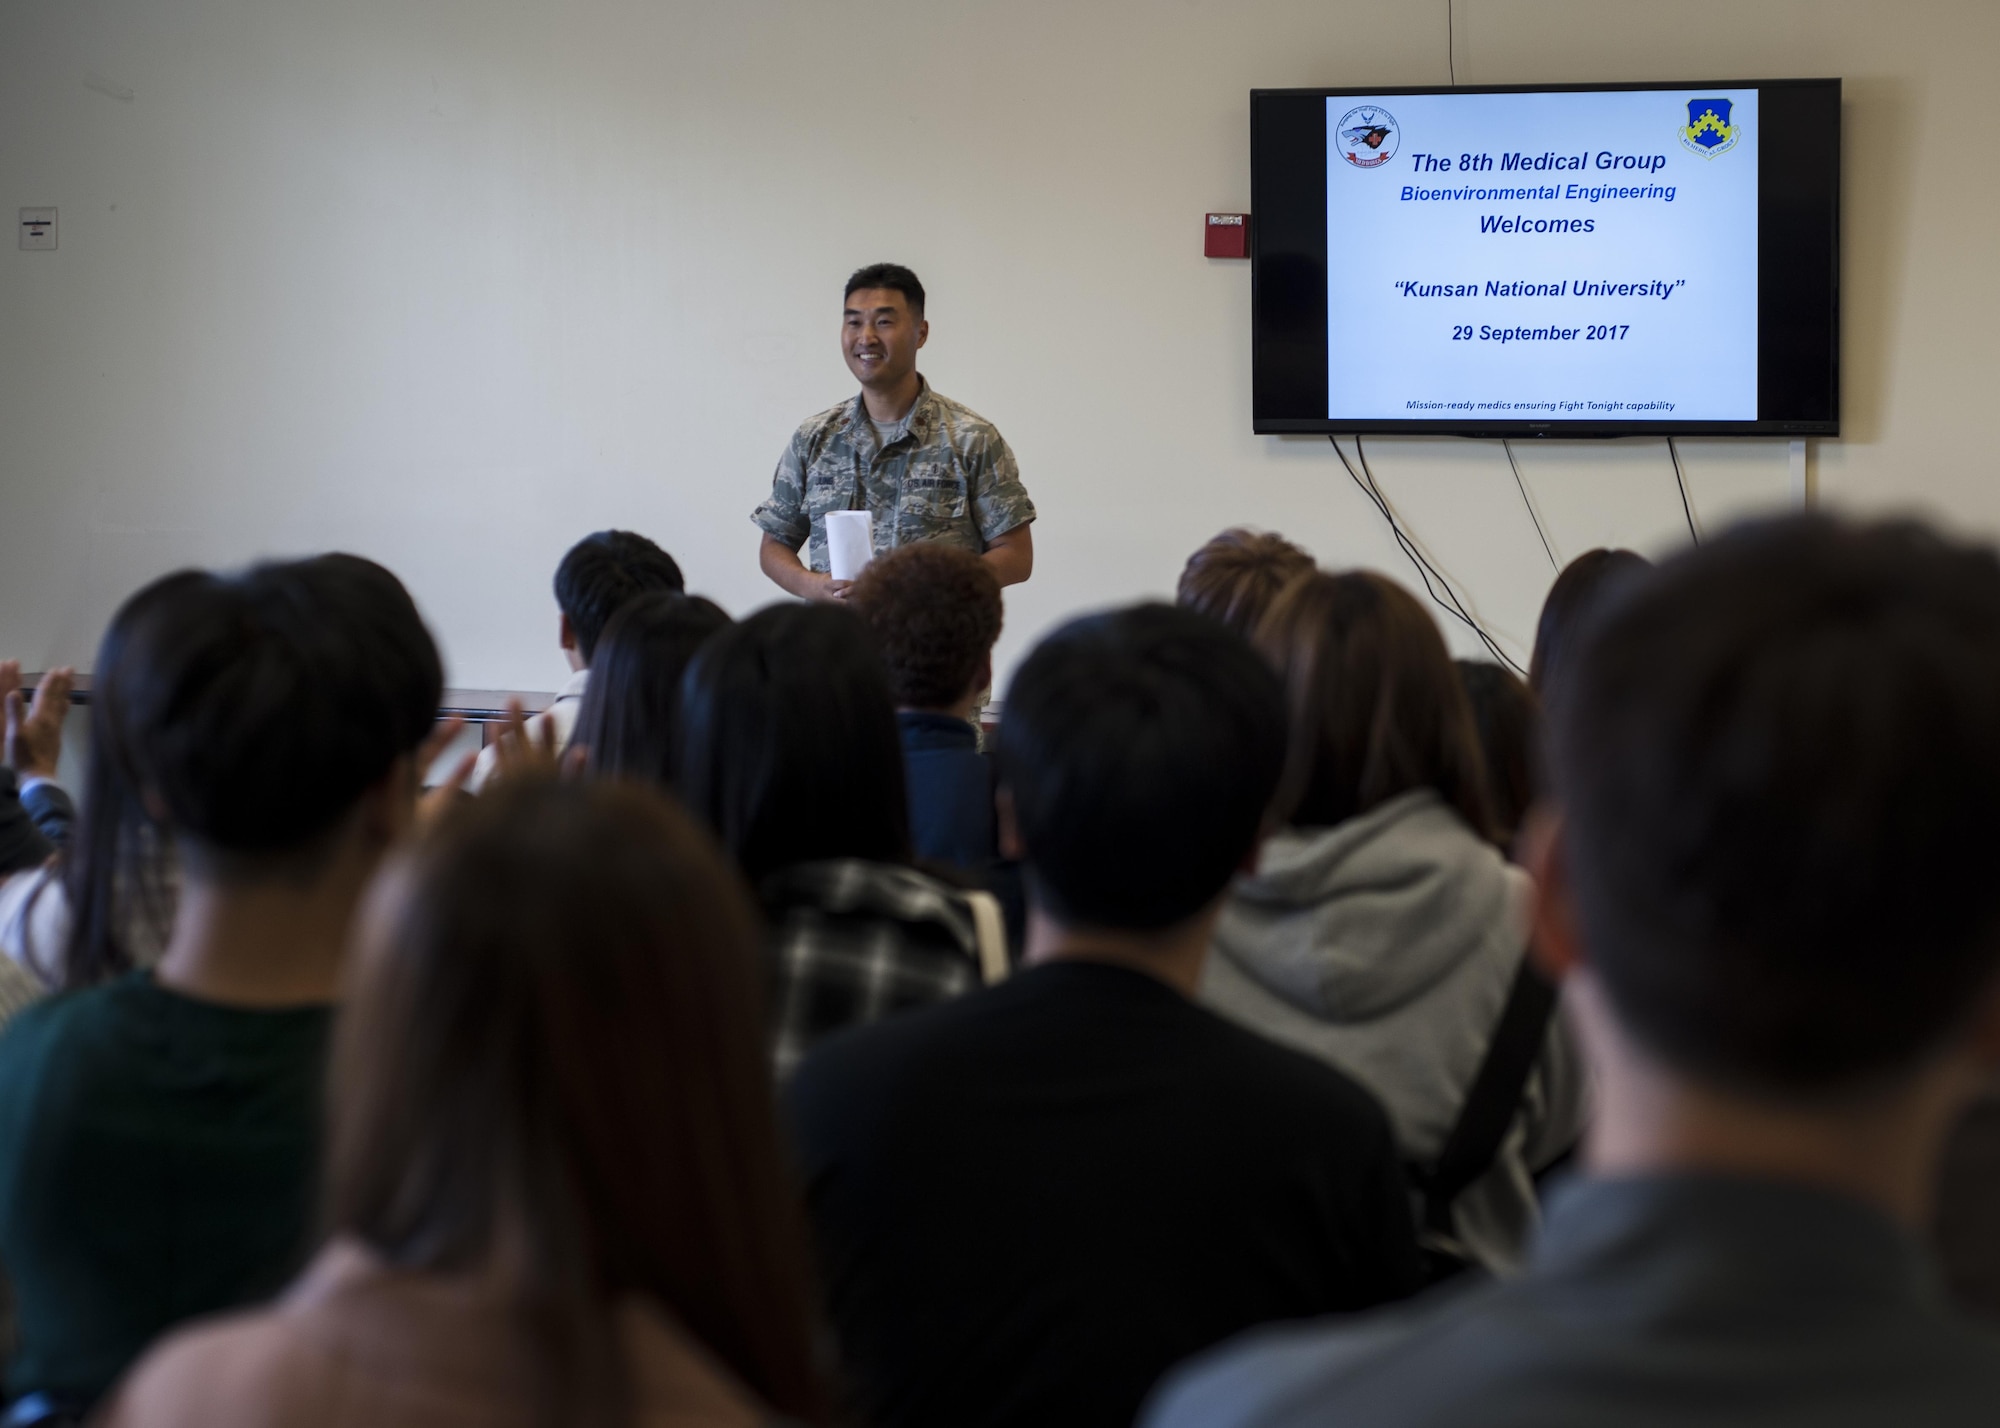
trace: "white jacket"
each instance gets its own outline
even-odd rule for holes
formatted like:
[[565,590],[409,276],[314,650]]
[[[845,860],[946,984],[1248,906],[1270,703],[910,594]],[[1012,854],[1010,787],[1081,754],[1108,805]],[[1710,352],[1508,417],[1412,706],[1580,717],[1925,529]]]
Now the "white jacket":
[[[581,711],[581,703],[587,687],[589,672],[587,668],[574,672],[543,711],[526,720],[529,737],[539,739],[544,726],[553,726],[555,747],[560,752],[567,749]],[[468,792],[479,793],[491,778],[497,762],[497,745],[487,744],[481,750],[465,786]]]
[[[1405,794],[1332,829],[1285,829],[1266,843],[1256,873],[1239,878],[1222,913],[1202,987],[1202,1001],[1236,1021],[1334,1065],[1374,1092],[1389,1115],[1405,1160],[1428,1167],[1440,1152],[1487,1048],[1528,944],[1531,884],[1430,789]],[[1493,1168],[1459,1197],[1455,1209],[1457,1236],[1478,1260],[1497,1271],[1514,1267],[1538,1218],[1532,1175],[1574,1145],[1584,1120],[1583,1067],[1571,1033],[1559,1014]]]

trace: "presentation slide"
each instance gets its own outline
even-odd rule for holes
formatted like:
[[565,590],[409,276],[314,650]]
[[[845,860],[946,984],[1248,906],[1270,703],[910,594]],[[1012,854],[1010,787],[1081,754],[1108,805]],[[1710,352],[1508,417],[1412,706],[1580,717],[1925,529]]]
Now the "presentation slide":
[[1329,417],[1419,420],[1726,421],[1757,419],[1758,95],[1753,89],[1338,96],[1327,100]]

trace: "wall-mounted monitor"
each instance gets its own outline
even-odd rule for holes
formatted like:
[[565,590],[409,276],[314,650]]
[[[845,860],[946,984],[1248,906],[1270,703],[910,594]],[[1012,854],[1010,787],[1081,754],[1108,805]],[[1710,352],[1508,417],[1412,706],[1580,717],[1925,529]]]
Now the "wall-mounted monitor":
[[1711,434],[1837,436],[1841,81],[1825,80],[1251,92],[1254,430],[1258,432],[1572,436]]

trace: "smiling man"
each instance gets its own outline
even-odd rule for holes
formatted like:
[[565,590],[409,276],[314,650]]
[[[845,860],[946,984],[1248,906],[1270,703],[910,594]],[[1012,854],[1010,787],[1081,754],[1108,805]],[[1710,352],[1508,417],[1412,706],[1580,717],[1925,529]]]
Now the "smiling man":
[[751,515],[763,532],[759,566],[775,583],[794,595],[817,600],[843,600],[848,584],[830,575],[825,519],[829,511],[867,510],[875,552],[929,540],[960,546],[981,555],[1003,586],[1026,581],[1032,571],[1034,507],[1021,483],[1014,456],[995,427],[970,409],[935,392],[916,369],[917,352],[928,339],[924,288],[911,269],[887,263],[864,267],[849,277],[844,297],[841,342],[843,357],[862,388],[855,398],[809,419],[796,432],[777,466],[771,495]]

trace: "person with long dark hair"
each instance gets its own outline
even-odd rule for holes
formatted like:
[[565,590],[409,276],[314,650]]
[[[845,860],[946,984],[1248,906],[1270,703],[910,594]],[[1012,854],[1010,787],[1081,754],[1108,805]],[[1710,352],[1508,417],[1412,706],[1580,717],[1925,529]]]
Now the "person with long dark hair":
[[79,969],[80,990],[30,1006],[0,1038],[0,1248],[19,1314],[8,1392],[41,1395],[54,1408],[84,1409],[157,1333],[189,1317],[260,1298],[283,1284],[307,1254],[319,1152],[323,1064],[352,912],[382,853],[411,826],[425,744],[435,721],[443,681],[438,653],[405,589],[386,569],[352,556],[332,555],[224,576],[193,570],[166,577],[136,594],[113,622],[116,646],[93,693],[92,858],[86,888],[117,892],[119,866],[145,854],[149,832],[173,840],[184,875],[170,934],[156,968],[118,973],[118,919],[90,898],[74,899],[80,948],[113,959]]
[[1496,846],[1511,852],[1537,794],[1537,763],[1541,724],[1538,702],[1524,681],[1512,671],[1490,661],[1461,659],[1454,661],[1467,699],[1486,774],[1489,812]]
[[712,600],[663,591],[636,596],[611,615],[596,643],[591,675],[571,739],[571,748],[582,750],[586,768],[596,775],[640,780],[663,788],[672,786],[681,682],[687,666],[703,643],[732,622]]
[[978,983],[980,931],[971,900],[913,867],[902,755],[889,680],[863,621],[836,605],[787,605],[768,607],[709,640],[685,675],[675,787],[686,805],[709,824],[755,889],[769,922],[771,1050],[779,1074],[787,1074],[813,1042],[835,1030],[959,995]]
[[92,756],[86,761],[79,814],[68,841],[53,860],[9,880],[0,893],[0,948],[49,991],[73,990],[102,983],[158,960],[171,934],[180,873],[168,830],[145,808],[114,712],[124,707],[125,663],[131,631],[149,619],[158,604],[178,599],[193,571],[164,578],[132,595],[114,614],[98,644],[92,678]]
[[1612,594],[1651,570],[1652,563],[1634,551],[1620,548],[1594,548],[1576,557],[1561,570],[1546,597],[1539,617],[1527,682],[1532,692],[1546,704],[1565,662],[1580,642],[1588,619]]
[[760,1040],[754,912],[739,880],[691,821],[649,790],[603,782],[515,779],[447,818],[389,867],[365,915],[333,1061],[327,1247],[279,1305],[175,1336],[137,1369],[106,1416],[106,1428],[260,1428],[309,1420],[329,1428],[427,1428],[476,1422],[502,1428],[752,1428],[779,1412],[797,1424],[823,1423],[804,1220],[784,1168]]
[[1219,923],[1201,994],[1216,1009],[1353,1075],[1382,1100],[1417,1181],[1441,1190],[1426,1206],[1430,1245],[1443,1259],[1505,1269],[1516,1262],[1538,1213],[1532,1174],[1571,1148],[1582,1126],[1582,1082],[1573,1042],[1561,1021],[1528,1016],[1520,1088],[1507,1098],[1477,1174],[1461,1185],[1446,1185],[1440,1166],[1517,985],[1531,1011],[1539,988],[1525,962],[1532,886],[1495,846],[1489,789],[1467,699],[1438,627],[1412,595],[1382,575],[1313,573],[1288,585],[1257,626],[1257,646],[1288,687],[1290,746],[1275,811],[1286,825],[1265,846],[1255,871],[1239,879]]

